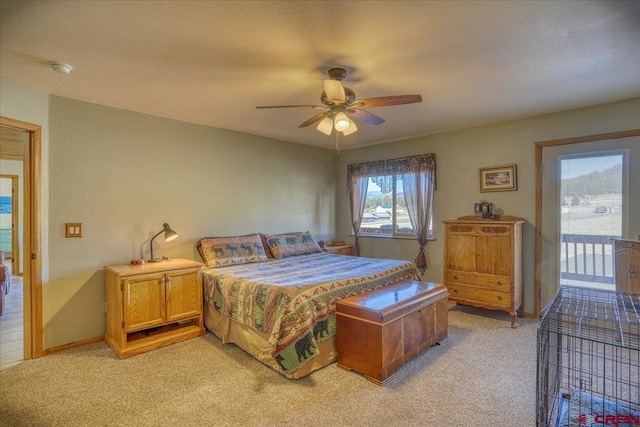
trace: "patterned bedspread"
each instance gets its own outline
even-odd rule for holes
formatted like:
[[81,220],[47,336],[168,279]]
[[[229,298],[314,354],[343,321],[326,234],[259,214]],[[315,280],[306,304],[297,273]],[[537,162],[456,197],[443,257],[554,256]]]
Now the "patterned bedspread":
[[269,342],[274,348],[272,355],[286,374],[292,372],[313,358],[318,352],[316,343],[334,335],[336,327],[335,312],[336,300],[403,281],[418,279],[418,274],[414,265],[407,261],[367,258],[316,253],[241,265],[204,269],[204,293],[205,303],[237,321],[253,327],[270,335]]

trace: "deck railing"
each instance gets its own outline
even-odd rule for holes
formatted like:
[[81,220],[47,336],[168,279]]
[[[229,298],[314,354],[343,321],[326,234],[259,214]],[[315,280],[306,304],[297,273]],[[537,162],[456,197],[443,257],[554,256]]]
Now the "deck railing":
[[570,234],[561,234],[560,254],[561,260],[561,279],[585,281],[589,282],[614,284],[613,245],[611,239],[619,236],[584,235]]

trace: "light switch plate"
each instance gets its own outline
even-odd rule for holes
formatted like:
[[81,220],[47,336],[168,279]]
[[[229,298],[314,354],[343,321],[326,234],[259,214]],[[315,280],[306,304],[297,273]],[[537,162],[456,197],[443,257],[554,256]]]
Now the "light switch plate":
[[82,237],[82,223],[66,223],[65,226],[66,234],[64,235],[68,238],[75,237]]

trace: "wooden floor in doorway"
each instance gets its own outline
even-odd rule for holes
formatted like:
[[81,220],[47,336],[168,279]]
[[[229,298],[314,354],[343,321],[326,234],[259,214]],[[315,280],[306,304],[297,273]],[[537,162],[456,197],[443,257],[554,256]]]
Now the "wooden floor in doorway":
[[23,286],[22,277],[11,275],[10,292],[5,297],[5,305],[3,309],[3,313],[0,317],[0,371],[9,368],[23,361],[24,348],[23,339]]

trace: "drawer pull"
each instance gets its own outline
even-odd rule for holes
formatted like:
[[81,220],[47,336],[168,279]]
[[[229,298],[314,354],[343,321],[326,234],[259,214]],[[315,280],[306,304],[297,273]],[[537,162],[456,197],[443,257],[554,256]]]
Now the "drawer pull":
[[165,283],[165,279],[164,278],[160,278],[159,280],[159,284],[161,285]]
[[497,230],[495,229],[497,228],[494,227],[490,228],[491,233],[492,232],[495,232]]
[[459,292],[457,291],[459,290],[455,289],[452,291],[457,294]]
[[456,275],[454,276],[453,277],[454,280],[458,280],[458,276]]
[[500,302],[503,298],[502,296],[498,296],[497,298]]
[[463,227],[458,227],[458,231],[463,231]]
[[499,280],[497,283],[496,281],[496,286],[501,286],[502,284],[501,280],[500,282]]

